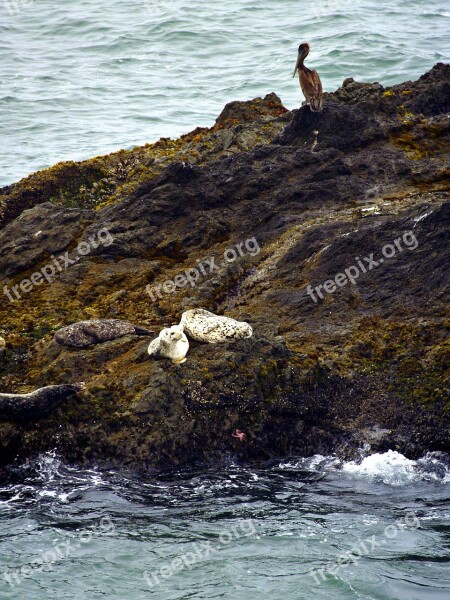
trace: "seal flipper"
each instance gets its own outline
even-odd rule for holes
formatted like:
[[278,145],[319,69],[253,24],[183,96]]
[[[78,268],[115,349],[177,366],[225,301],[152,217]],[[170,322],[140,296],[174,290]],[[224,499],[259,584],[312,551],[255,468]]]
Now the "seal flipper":
[[136,335],[145,336],[150,335],[154,335],[154,332],[151,331],[145,328],[139,326],[135,326],[135,331]]

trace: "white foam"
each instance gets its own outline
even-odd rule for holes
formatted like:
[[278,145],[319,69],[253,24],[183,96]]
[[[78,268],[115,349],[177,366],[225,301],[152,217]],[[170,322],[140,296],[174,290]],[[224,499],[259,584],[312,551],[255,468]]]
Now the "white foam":
[[409,460],[401,454],[395,451],[390,450],[383,454],[376,453],[363,459],[359,464],[353,461],[348,462],[343,465],[342,470],[345,472],[353,475],[362,476],[371,480],[378,480],[391,485],[401,485],[409,481],[413,481],[416,477],[415,461]]
[[341,464],[338,458],[334,456],[326,456],[319,454],[317,454],[307,458],[302,458],[285,462],[281,462],[277,467],[284,470],[295,470],[302,469],[314,471],[323,471],[340,465]]
[[412,482],[423,481],[441,481],[444,483],[450,482],[450,476],[448,468],[435,456],[431,453],[418,461],[411,460],[396,451],[389,450],[387,453],[376,453],[366,457],[361,462],[351,461],[343,464],[341,469],[345,472],[354,476],[361,477],[376,482],[381,482],[389,485],[398,486],[405,485]]
[[318,454],[307,458],[303,458],[280,463],[277,467],[287,471],[306,470],[322,473],[344,473],[352,477],[394,486],[399,486],[421,482],[431,482],[450,483],[449,457],[443,453],[429,453],[417,461],[408,459],[397,451],[390,450],[384,453],[376,453],[369,455],[370,445],[365,445],[360,451],[360,459],[352,461],[343,462],[335,456],[325,456]]

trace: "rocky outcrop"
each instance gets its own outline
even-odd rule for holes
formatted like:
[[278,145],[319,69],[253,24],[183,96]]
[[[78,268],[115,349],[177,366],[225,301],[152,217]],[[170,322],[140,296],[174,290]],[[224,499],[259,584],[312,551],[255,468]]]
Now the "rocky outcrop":
[[[82,403],[69,402],[37,423],[0,422],[1,461],[6,462],[56,447],[66,458],[79,461],[104,460],[136,465],[162,466],[223,459],[228,456],[257,461],[294,454],[337,451],[347,455],[366,442],[376,450],[392,448],[414,457],[428,450],[449,450],[448,347],[447,281],[448,277],[450,66],[439,64],[417,81],[389,87],[346,80],[340,90],[326,95],[323,113],[313,115],[306,106],[288,113],[274,94],[245,103],[228,104],[213,128],[80,164],[64,163],[1,190],[0,287],[8,286],[1,301],[2,330],[7,349],[0,360],[1,392],[22,392],[46,385],[85,380],[87,386]],[[85,348],[65,348],[51,343],[55,331],[74,322],[95,319],[121,319],[157,331],[178,322],[185,309],[202,307],[252,324],[254,337],[218,346],[193,342],[185,365],[149,360],[146,341],[130,335]],[[237,427],[247,435],[243,443],[232,436]],[[37,278],[53,263],[55,276]]]

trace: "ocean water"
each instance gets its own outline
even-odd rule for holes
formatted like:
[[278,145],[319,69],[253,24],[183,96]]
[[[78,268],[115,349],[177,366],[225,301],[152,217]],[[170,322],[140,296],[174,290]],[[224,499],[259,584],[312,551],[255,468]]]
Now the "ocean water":
[[202,599],[249,600],[447,600],[450,596],[449,499],[450,493],[449,456],[431,455],[414,462],[392,451],[349,463],[322,456],[278,462],[258,470],[230,464],[221,468],[138,476],[110,471],[82,470],[63,464],[54,453],[43,456],[38,462],[21,467],[7,485],[0,486],[0,598],[14,600],[155,599],[162,600]]
[[[448,457],[431,455],[414,462],[392,451],[345,464],[330,456],[287,460],[257,470],[230,463],[222,468],[135,475],[131,473],[82,469],[62,463],[56,452],[19,467],[0,487],[0,600],[192,599],[269,600],[446,600],[450,597],[449,552],[450,487]],[[297,80],[292,79],[298,43],[308,39],[313,46],[308,64],[318,69],[327,92],[336,89],[346,77],[389,84],[416,78],[437,62],[447,60],[450,7],[447,0],[225,0],[216,3],[199,0],[0,0],[0,186],[62,160],[78,160],[172,136],[212,124],[226,102],[276,92],[289,109],[299,106],[302,99]]]
[[275,91],[289,109],[299,106],[302,100],[297,79],[292,79],[298,43],[307,39],[313,46],[307,64],[318,69],[326,91],[334,91],[347,76],[362,81],[379,81],[385,85],[416,78],[438,62],[449,60],[450,6],[448,0],[227,0],[216,2],[205,0],[8,0],[0,1],[0,185],[8,184],[34,171],[64,160],[78,160],[188,132],[197,126],[211,126],[227,101],[247,99]]

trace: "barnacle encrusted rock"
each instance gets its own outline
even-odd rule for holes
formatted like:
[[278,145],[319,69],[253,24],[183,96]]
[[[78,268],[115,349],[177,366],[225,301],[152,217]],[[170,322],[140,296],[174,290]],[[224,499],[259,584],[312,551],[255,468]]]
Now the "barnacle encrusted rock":
[[[74,381],[87,381],[84,403],[69,403],[36,423],[0,423],[0,461],[6,463],[56,447],[65,458],[82,462],[105,460],[129,464],[163,466],[236,457],[242,460],[262,461],[286,455],[337,452],[348,455],[366,441],[375,448],[394,449],[414,458],[428,450],[449,450],[448,344],[449,196],[450,65],[438,64],[419,79],[390,87],[348,80],[335,93],[325,95],[323,113],[313,116],[307,106],[288,112],[275,95],[227,105],[212,129],[200,128],[185,136],[79,163],[62,163],[0,190],[0,289],[17,285],[48,262],[52,253],[70,251],[105,227],[114,242],[99,246],[74,265],[16,300],[0,299],[1,332],[9,344],[0,363],[1,390],[11,393]],[[148,360],[148,341],[131,335],[70,348],[52,342],[56,331],[78,321],[117,319],[156,331],[179,322],[183,312],[198,307],[252,324],[253,337],[214,346],[193,342],[183,369],[166,361]],[[259,254],[246,252],[244,241],[255,238],[260,248]],[[231,434],[237,429],[247,432],[247,444],[238,444]],[[192,284],[178,275],[193,271]],[[367,436],[368,431],[383,431],[382,437]]]

